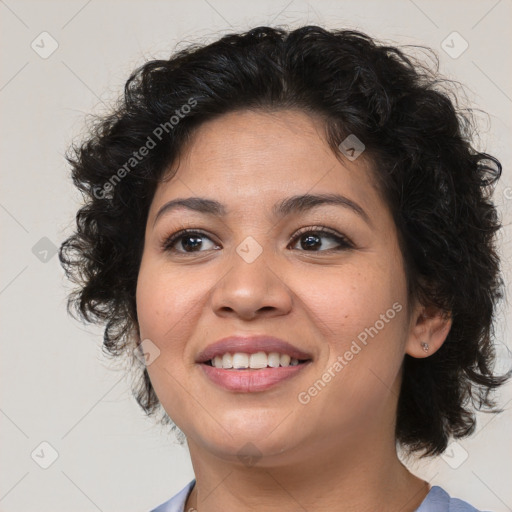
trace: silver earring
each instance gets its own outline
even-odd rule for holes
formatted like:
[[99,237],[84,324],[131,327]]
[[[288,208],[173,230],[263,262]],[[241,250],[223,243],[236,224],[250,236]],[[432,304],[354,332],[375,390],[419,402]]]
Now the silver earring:
[[424,351],[427,352],[429,351],[429,344],[425,342],[421,342],[421,345]]

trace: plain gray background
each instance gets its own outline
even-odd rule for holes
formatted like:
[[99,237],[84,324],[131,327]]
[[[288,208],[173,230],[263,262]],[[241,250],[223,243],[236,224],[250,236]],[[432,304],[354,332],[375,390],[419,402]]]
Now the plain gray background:
[[[82,325],[68,316],[65,309],[67,285],[54,250],[71,231],[80,198],[71,184],[63,155],[72,140],[85,132],[85,115],[102,112],[120,92],[130,72],[149,58],[168,58],[178,42],[209,42],[227,31],[245,30],[258,25],[285,25],[290,28],[315,23],[331,28],[356,28],[393,44],[419,44],[433,47],[439,54],[442,73],[465,84],[469,102],[483,110],[480,148],[498,156],[505,168],[495,195],[505,225],[501,237],[505,278],[510,291],[512,259],[510,221],[512,217],[511,134],[512,88],[510,63],[512,4],[510,0],[452,1],[401,0],[397,1],[270,1],[200,0],[178,1],[42,1],[0,0],[2,59],[0,82],[2,185],[0,199],[2,258],[0,281],[1,334],[2,338],[0,422],[1,433],[0,512],[146,511],[172,496],[194,477],[187,451],[147,420],[131,396],[129,382],[100,354],[101,328]],[[511,422],[512,387],[510,383],[501,393],[502,415],[479,415],[476,435],[452,445],[443,459],[407,463],[415,473],[479,507],[498,512],[512,511]],[[501,369],[512,363],[504,344],[510,343],[510,306],[503,302],[497,331]]]

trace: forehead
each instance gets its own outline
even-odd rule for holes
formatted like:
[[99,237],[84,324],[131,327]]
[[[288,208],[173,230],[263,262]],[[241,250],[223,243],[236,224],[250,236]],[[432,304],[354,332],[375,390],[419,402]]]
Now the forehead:
[[198,127],[167,174],[168,178],[159,185],[155,195],[152,207],[156,208],[165,201],[177,197],[203,196],[217,199],[228,205],[236,203],[241,208],[260,207],[268,202],[273,204],[284,196],[309,193],[339,193],[365,204],[365,209],[372,210],[380,199],[373,185],[367,163],[362,157],[352,162],[346,159],[338,159],[326,141],[322,121],[302,112],[285,110],[272,112],[252,111],[236,111],[206,122]]

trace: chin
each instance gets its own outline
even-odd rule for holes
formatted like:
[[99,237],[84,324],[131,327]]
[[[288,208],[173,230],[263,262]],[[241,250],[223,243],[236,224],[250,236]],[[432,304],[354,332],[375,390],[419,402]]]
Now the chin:
[[204,432],[195,433],[196,444],[201,444],[202,448],[220,458],[232,461],[236,459],[244,463],[250,459],[258,460],[264,458],[268,462],[282,457],[295,446],[300,445],[300,441],[293,438],[295,433],[284,429],[276,429],[276,424],[266,425],[262,428],[248,428],[246,424],[230,425],[229,434],[218,424]]

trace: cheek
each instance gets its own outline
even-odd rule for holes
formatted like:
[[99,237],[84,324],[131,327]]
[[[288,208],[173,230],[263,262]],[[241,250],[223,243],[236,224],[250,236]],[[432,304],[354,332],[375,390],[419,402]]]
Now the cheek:
[[185,272],[171,272],[160,264],[145,264],[143,259],[139,273],[136,296],[138,317],[142,336],[155,339],[166,349],[178,348],[176,343],[170,344],[166,342],[178,338],[178,334],[191,327],[191,323],[188,317],[195,314],[199,298],[203,292],[194,283],[202,283],[190,279]]
[[[304,309],[311,312],[313,319],[319,327],[324,326],[323,332],[339,353],[345,350],[347,340],[357,336],[361,332],[378,322],[379,331],[389,331],[392,323],[396,324],[397,313],[393,306],[396,301],[403,306],[405,288],[401,279],[400,270],[391,265],[375,264],[373,256],[365,261],[360,259],[356,265],[344,266],[326,272],[325,268],[308,272],[308,279],[301,278],[296,283],[295,289],[299,298],[304,304]],[[381,315],[385,315],[385,329],[382,325]],[[387,317],[385,312],[391,309]]]
[[317,275],[310,275],[309,283],[315,283],[308,287],[302,282],[300,295],[306,302],[305,310],[310,311],[313,321],[322,332],[329,349],[328,359],[323,363],[319,373],[330,370],[335,376],[331,391],[342,397],[366,396],[368,403],[374,403],[374,398],[387,393],[396,379],[403,357],[407,326],[405,312],[406,291],[405,278],[399,260],[392,257],[386,262],[379,253],[358,261],[357,265],[340,267],[338,272],[318,271]]

